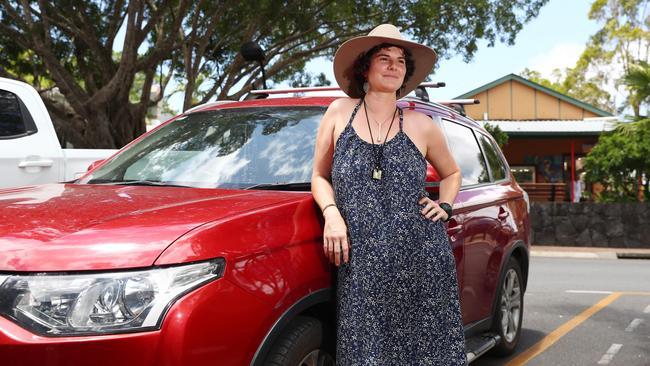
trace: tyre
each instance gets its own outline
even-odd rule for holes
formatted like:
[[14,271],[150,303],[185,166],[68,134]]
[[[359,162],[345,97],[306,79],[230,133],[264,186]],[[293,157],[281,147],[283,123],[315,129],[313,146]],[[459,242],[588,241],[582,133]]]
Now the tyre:
[[268,355],[264,364],[266,366],[334,366],[335,364],[331,351],[328,346],[326,333],[322,322],[315,318],[304,316],[299,316],[292,321],[284,332],[279,337],[274,344]]
[[492,330],[501,337],[500,343],[491,350],[491,354],[503,356],[512,354],[515,350],[520,337],[524,306],[522,285],[523,281],[520,266],[516,259],[510,257],[507,263],[504,276],[499,286],[498,291],[497,306],[495,310],[493,325]]

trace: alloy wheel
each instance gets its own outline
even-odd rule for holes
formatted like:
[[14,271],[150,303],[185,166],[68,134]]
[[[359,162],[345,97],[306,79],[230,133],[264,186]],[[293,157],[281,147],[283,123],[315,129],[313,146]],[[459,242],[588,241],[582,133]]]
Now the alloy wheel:
[[510,268],[506,274],[503,284],[500,307],[501,315],[501,324],[503,336],[507,342],[512,342],[517,334],[519,326],[521,307],[521,291],[518,274],[514,269]]
[[316,349],[305,356],[298,364],[298,366],[334,366],[335,363],[331,355],[319,349]]

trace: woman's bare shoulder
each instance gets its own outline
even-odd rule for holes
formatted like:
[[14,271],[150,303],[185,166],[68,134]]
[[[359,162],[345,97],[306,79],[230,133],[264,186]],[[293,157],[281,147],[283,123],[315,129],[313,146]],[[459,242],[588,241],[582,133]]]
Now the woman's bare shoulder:
[[336,113],[342,112],[346,112],[351,108],[352,108],[358,103],[359,99],[355,99],[346,97],[342,98],[339,98],[335,100],[330,104],[328,108],[328,112],[330,111]]
[[436,133],[436,127],[431,118],[431,117],[421,112],[413,110],[404,110],[404,119],[406,124],[408,124],[408,128],[420,134],[428,135]]

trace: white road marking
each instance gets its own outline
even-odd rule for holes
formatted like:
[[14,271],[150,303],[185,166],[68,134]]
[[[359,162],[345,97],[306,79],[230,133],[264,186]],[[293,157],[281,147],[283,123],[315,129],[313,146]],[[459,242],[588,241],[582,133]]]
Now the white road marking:
[[648,305],[644,310],[643,312],[646,313],[650,313],[650,305]]
[[592,290],[567,290],[564,292],[569,293],[580,293],[599,294],[611,294],[614,292],[610,291],[606,291]]
[[595,258],[599,258],[599,254],[588,252],[571,252],[553,251],[549,251],[531,250],[531,256],[542,257],[550,257],[555,258],[559,257],[572,258],[588,258],[592,259]]
[[602,357],[598,363],[600,365],[606,365],[610,363],[614,356],[618,353],[622,346],[622,344],[612,344],[605,354]]
[[633,332],[635,328],[639,326],[643,321],[643,319],[638,318],[634,318],[625,330],[627,332]]

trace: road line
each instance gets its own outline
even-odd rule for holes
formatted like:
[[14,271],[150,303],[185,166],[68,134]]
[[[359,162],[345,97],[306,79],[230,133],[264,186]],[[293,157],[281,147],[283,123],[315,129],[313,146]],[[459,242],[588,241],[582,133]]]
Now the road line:
[[650,313],[650,305],[648,305],[644,310],[643,312],[646,313]]
[[638,318],[634,318],[625,330],[627,332],[633,332],[643,321],[643,319]]
[[605,354],[602,357],[598,363],[600,365],[606,365],[610,363],[614,356],[618,353],[622,346],[622,344],[612,344]]
[[506,364],[506,366],[517,366],[524,365],[529,361],[544,351],[573,329],[593,315],[607,306],[620,297],[623,293],[617,292],[611,294],[562,325],[554,330],[545,337],[523,352]]
[[608,291],[590,290],[567,290],[564,292],[569,293],[580,293],[599,294],[611,294],[614,292],[612,291]]

